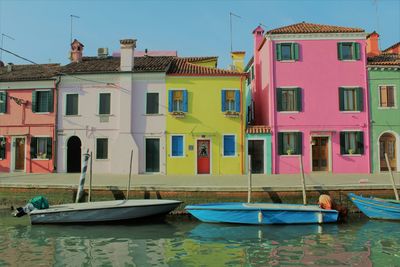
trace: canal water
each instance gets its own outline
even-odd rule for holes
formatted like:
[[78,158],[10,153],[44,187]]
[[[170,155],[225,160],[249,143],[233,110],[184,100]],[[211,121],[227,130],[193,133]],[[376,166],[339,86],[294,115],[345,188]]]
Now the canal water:
[[30,225],[28,217],[18,218],[10,217],[10,211],[0,210],[0,266],[169,266],[363,266],[400,266],[400,223],[387,221],[373,221],[357,215],[350,219],[352,223],[321,225],[263,226],[244,226],[224,224],[211,224],[201,223],[184,215],[168,218],[163,222],[150,222],[132,225],[99,225],[93,226],[71,225],[60,226]]

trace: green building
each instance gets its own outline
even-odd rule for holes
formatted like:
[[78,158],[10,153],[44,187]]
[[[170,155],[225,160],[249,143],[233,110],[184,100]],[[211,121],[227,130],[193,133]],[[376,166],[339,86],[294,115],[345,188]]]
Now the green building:
[[394,171],[400,172],[400,53],[388,53],[384,51],[379,55],[368,58],[369,90],[370,97],[371,141],[370,145],[372,162],[372,172],[377,173],[388,170],[384,155],[387,153],[390,167]]

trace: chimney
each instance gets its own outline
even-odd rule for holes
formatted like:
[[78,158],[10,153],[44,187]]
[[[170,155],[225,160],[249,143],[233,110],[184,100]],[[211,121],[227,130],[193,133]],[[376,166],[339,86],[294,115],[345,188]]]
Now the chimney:
[[4,62],[0,60],[0,67],[4,67],[5,66]]
[[71,47],[70,58],[71,62],[73,62],[77,63],[82,61],[83,49],[84,45],[81,43],[76,39],[73,39],[75,40],[71,43]]
[[264,35],[264,31],[262,27],[260,26],[257,27],[257,28],[253,30],[254,45],[254,51],[255,53],[258,49],[260,45],[263,40]]
[[233,66],[235,71],[242,72],[243,72],[244,68],[244,62],[245,52],[243,51],[234,51],[236,52],[231,52],[231,57]]
[[98,58],[107,58],[108,56],[108,48],[98,48]]
[[125,40],[120,40],[121,47],[120,64],[120,70],[123,71],[131,71],[133,70],[134,62],[134,50],[136,47],[136,39],[123,39]]
[[369,57],[376,56],[380,54],[379,45],[379,34],[375,31],[367,35],[366,46],[367,56]]

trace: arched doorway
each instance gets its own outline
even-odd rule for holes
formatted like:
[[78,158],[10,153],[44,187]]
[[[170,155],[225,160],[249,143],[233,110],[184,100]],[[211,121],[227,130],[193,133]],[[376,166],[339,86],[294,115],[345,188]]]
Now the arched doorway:
[[73,136],[71,137],[70,137],[67,143],[67,172],[69,173],[73,173],[80,172],[81,170],[81,142],[78,136]]
[[388,158],[390,167],[392,171],[396,171],[397,159],[396,142],[396,138],[393,134],[389,133],[384,133],[379,139],[380,164],[380,171],[387,171],[389,170],[385,159],[385,153],[387,153]]

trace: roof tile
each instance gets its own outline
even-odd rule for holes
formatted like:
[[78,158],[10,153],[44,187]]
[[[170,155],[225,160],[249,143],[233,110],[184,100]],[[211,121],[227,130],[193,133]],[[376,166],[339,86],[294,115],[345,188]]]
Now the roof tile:
[[400,55],[398,54],[387,53],[383,53],[377,56],[371,57],[368,58],[368,66],[400,66]]
[[302,22],[300,23],[299,23],[282,27],[268,31],[267,34],[289,34],[312,33],[348,33],[365,32],[363,29],[359,28],[355,28],[336,26],[317,24]]
[[[0,67],[0,82],[13,81],[22,81],[43,80],[48,80],[55,76],[59,72],[60,68],[59,64],[28,64],[24,65],[16,65]],[[11,71],[8,70],[11,66]]]

